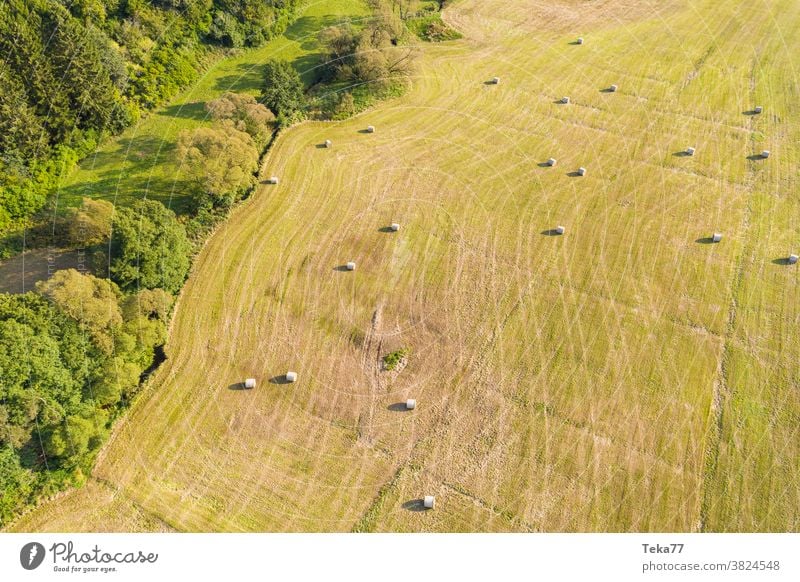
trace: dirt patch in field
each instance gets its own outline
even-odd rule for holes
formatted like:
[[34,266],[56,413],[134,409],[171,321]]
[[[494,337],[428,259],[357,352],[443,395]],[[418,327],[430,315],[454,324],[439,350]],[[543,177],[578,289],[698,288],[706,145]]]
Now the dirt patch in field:
[[34,289],[36,283],[48,279],[55,271],[72,268],[88,272],[86,255],[78,251],[70,251],[62,249],[36,249],[19,255],[0,264],[0,292],[16,294],[23,293]]

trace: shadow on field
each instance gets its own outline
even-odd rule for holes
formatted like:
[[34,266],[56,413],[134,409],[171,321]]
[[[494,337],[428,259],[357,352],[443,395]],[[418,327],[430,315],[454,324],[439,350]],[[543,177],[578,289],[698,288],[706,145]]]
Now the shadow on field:
[[672,153],[673,157],[680,157],[682,158],[687,157],[691,157],[691,155],[687,152],[684,149],[680,151]]
[[783,257],[781,258],[777,258],[772,260],[772,264],[787,266],[792,264],[789,259],[788,257]]
[[541,168],[553,167],[547,162],[540,162],[536,165]]
[[292,61],[292,65],[299,74],[307,86],[314,85],[321,80],[325,62],[318,52],[313,52],[297,58]]
[[715,244],[713,238],[711,237],[703,237],[695,240],[696,243],[701,244]]
[[197,102],[182,104],[178,104],[166,107],[159,114],[177,118],[191,119],[201,121],[203,121],[209,118],[209,116],[205,108],[205,102],[201,101]]
[[329,147],[324,143],[319,143],[315,145],[316,149],[326,149]]
[[380,227],[378,230],[378,232],[385,233],[394,233],[394,232],[390,226],[383,226],[385,227]]
[[427,510],[424,506],[424,499],[414,499],[404,502],[402,505],[403,509],[414,512],[423,512]]
[[333,270],[337,272],[349,272],[349,270],[346,265],[338,265],[340,266],[336,266]]
[[224,91],[243,92],[260,90],[262,86],[265,73],[265,65],[261,64],[245,63],[241,63],[236,66],[231,74],[225,75],[218,78],[215,83],[215,88]]
[[745,110],[747,111],[743,111],[742,114],[748,116],[753,116],[758,114],[759,113],[754,110]]
[[399,402],[391,404],[386,409],[393,412],[411,412],[413,411],[406,408],[406,402]]
[[763,154],[753,154],[748,156],[747,155],[747,159],[751,161],[757,161],[767,159],[767,157],[762,155]]
[[286,375],[280,375],[278,376],[271,377],[268,382],[271,384],[280,385],[290,384],[290,383],[286,377]]
[[568,172],[567,175],[569,177],[581,177],[581,173],[578,171],[570,171],[572,172]]
[[576,40],[570,42],[567,44],[571,45],[578,46],[582,44]]
[[368,134],[373,133],[366,129],[367,128],[358,130],[358,133],[363,134]]
[[544,230],[539,233],[545,236],[554,236],[552,237],[559,236],[564,236],[560,234],[559,234],[557,230],[555,229],[546,229],[548,230]]
[[605,93],[615,93],[615,91],[613,89],[609,88],[606,88],[602,89],[598,92]]
[[301,48],[307,51],[315,49],[318,45],[318,32],[324,29],[341,23],[343,18],[333,15],[325,15],[323,16],[304,16],[298,19],[285,31],[284,36],[289,39],[297,42],[301,42]]
[[234,383],[229,385],[227,388],[230,390],[250,390],[246,387],[244,382],[237,382],[239,383]]

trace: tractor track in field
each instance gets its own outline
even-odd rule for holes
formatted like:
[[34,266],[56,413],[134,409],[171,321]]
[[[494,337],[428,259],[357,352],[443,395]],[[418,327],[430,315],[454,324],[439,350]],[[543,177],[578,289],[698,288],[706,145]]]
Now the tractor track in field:
[[[715,381],[712,389],[713,393],[710,414],[712,418],[705,454],[705,466],[701,483],[699,516],[696,528],[698,532],[707,532],[710,506],[713,502],[710,484],[716,476],[718,466],[726,404],[731,395],[731,388],[728,381],[729,373],[729,347],[735,340],[738,307],[738,298],[741,292],[744,279],[745,260],[750,255],[753,243],[748,235],[750,228],[753,209],[751,200],[754,193],[756,179],[754,161],[748,164],[747,180],[749,197],[739,230],[745,243],[740,252],[732,278],[728,286],[730,295],[726,325],[722,338],[722,348],[719,357]],[[752,102],[755,93],[755,81],[759,56],[757,53],[753,60],[750,77],[750,94]],[[756,132],[751,119],[751,146],[756,144]]]

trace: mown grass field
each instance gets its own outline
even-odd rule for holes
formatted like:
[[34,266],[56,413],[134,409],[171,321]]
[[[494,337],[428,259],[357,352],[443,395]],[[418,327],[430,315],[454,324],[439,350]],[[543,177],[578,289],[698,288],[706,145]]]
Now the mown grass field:
[[356,21],[370,16],[364,0],[309,0],[292,26],[282,35],[256,49],[243,49],[232,56],[221,59],[207,70],[198,81],[167,106],[153,112],[119,136],[98,149],[96,153],[81,162],[78,169],[69,176],[58,192],[59,207],[77,206],[83,196],[105,199],[118,204],[127,204],[134,200],[146,197],[159,200],[180,214],[190,210],[192,190],[176,153],[177,138],[180,132],[212,124],[205,109],[205,103],[229,91],[259,95],[262,90],[264,64],[274,57],[291,62],[308,84],[314,80],[321,55],[317,35],[321,30],[349,18]]
[[[299,125],[281,136],[267,158],[262,173],[282,177],[278,186],[263,186],[216,232],[199,257],[175,314],[165,363],[104,451],[89,485],[42,506],[14,525],[15,530],[356,531],[797,531],[800,527],[800,300],[797,268],[781,261],[800,247],[798,78],[800,6],[797,2],[692,1],[460,0],[445,15],[465,39],[427,48],[408,95],[344,123]],[[380,358],[399,348],[411,349],[407,365],[385,373]],[[437,495],[435,511],[418,511],[422,495]],[[235,389],[249,375],[260,379],[254,391]],[[289,368],[300,373],[296,384],[279,383]],[[418,399],[415,412],[397,406],[408,397]],[[698,147],[694,158],[675,155],[687,146]],[[351,259],[358,264],[354,273],[336,269]],[[724,235],[719,245],[704,241],[716,230]],[[580,165],[589,170],[583,178],[568,175]],[[397,234],[383,231],[392,221],[402,224]],[[769,148],[769,160],[747,158]],[[566,227],[564,236],[548,235],[558,224]],[[766,108],[762,115],[745,114],[757,104]],[[550,156],[559,159],[555,168],[541,166]],[[315,147],[330,138],[334,149]],[[554,103],[567,94],[572,105]]]

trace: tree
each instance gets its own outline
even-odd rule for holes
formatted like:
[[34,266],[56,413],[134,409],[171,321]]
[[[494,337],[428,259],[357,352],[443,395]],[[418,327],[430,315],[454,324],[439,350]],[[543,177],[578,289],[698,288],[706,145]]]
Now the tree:
[[0,452],[0,523],[7,522],[28,503],[32,490],[33,477],[31,471],[21,468],[18,455],[10,447],[1,447]]
[[249,134],[238,130],[230,119],[209,128],[199,128],[191,132],[184,132],[179,136],[178,145],[179,155],[183,157],[188,173],[198,184],[204,196],[210,197],[214,206],[227,208],[241,198],[242,194],[255,184],[255,174],[258,168],[259,152]]
[[122,357],[115,357],[108,360],[99,371],[89,390],[89,396],[100,406],[109,406],[118,403],[123,395],[129,395],[133,393],[138,385],[142,368],[134,362],[126,362]]
[[406,76],[412,72],[418,52],[412,46],[405,46],[400,42],[406,33],[406,29],[393,10],[402,8],[399,4],[393,8],[382,2],[377,2],[383,7],[373,19],[363,28],[359,30],[349,24],[327,29],[320,34],[320,41],[327,51],[326,74],[342,81],[383,85],[394,77]]
[[113,337],[114,329],[120,326],[123,320],[118,302],[121,294],[116,284],[106,279],[101,279],[89,274],[82,274],[75,269],[59,270],[49,280],[37,282],[36,291],[54,302],[59,309],[71,317],[90,332],[96,344],[106,353],[110,353],[113,347]]
[[206,103],[206,109],[214,120],[232,120],[237,130],[247,132],[258,145],[264,145],[271,132],[272,126],[275,121],[275,117],[269,109],[256,101],[252,95],[227,92],[219,98]]
[[278,119],[280,125],[287,125],[299,118],[306,104],[304,85],[300,76],[290,63],[283,60],[274,59],[267,62],[265,69],[263,100],[267,107],[274,112]]
[[159,202],[150,200],[140,200],[131,207],[119,209],[115,215],[112,226],[111,263],[110,271],[113,279],[124,289],[128,290],[161,288],[171,292],[179,291],[188,272],[190,247],[183,225],[178,222],[174,213]]
[[144,317],[150,319],[157,319],[166,322],[174,299],[171,294],[161,289],[143,289],[137,293],[126,297],[121,305],[124,319],[129,321],[139,317]]
[[80,247],[96,245],[108,241],[111,235],[112,221],[114,210],[113,204],[102,200],[95,200],[83,197],[80,208],[69,210],[65,219],[68,240],[71,245]]

